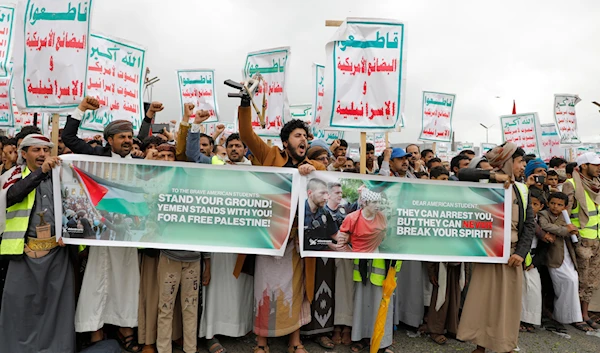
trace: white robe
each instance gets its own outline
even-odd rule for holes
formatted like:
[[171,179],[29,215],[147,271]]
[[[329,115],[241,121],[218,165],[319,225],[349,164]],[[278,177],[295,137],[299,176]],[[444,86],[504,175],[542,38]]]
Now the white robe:
[[522,302],[521,321],[533,325],[541,325],[542,309],[542,288],[541,279],[537,268],[522,272],[524,275],[524,280],[522,288]]
[[211,258],[211,280],[209,285],[203,288],[203,308],[199,333],[199,337],[213,338],[216,334],[231,337],[239,337],[244,336],[253,329],[254,289],[254,278],[243,273],[236,279],[233,274],[238,255],[232,254],[212,253]]
[[[75,317],[75,326],[76,332],[91,332],[99,330],[106,324],[110,324],[120,327],[136,327],[138,323],[138,308],[140,275],[137,248],[107,247],[97,247],[91,246],[89,250],[89,255],[83,280]],[[113,153],[113,158],[121,158],[121,157]],[[129,154],[126,158],[132,158]]]
[[555,296],[553,318],[560,323],[567,324],[582,322],[583,320],[579,298],[579,284],[578,275],[566,245],[564,247],[564,259],[562,265],[558,268],[549,268],[549,273],[552,280]]

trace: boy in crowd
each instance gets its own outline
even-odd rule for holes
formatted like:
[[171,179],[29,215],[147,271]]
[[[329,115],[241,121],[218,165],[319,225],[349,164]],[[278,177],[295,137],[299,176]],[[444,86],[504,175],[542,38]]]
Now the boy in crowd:
[[447,169],[441,166],[433,167],[430,171],[430,179],[435,180],[449,180],[449,173]]
[[554,239],[549,246],[547,257],[547,263],[556,298],[554,307],[553,318],[560,323],[570,324],[582,331],[590,331],[594,330],[583,320],[579,299],[579,282],[574,247],[571,238],[578,233],[577,227],[571,224],[567,224],[563,213],[568,203],[568,196],[561,192],[550,194],[548,201],[548,209],[540,212],[540,227]]
[[546,180],[545,184],[549,187],[550,192],[559,192],[561,188],[559,185],[559,177],[558,173],[554,170],[553,169],[549,169],[546,174]]

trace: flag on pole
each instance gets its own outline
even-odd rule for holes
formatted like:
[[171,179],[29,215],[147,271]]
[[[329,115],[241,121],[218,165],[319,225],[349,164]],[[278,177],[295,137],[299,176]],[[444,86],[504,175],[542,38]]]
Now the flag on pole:
[[73,169],[89,199],[96,209],[122,214],[143,217],[148,216],[149,212],[149,207],[144,197],[145,193],[142,188],[130,187],[109,181],[90,174],[72,165]]
[[512,115],[516,115],[517,114],[516,109],[516,104],[514,99],[513,102]]

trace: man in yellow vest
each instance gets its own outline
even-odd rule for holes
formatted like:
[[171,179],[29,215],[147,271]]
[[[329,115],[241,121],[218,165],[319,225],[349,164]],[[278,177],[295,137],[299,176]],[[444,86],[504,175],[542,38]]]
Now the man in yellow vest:
[[62,241],[57,242],[55,236],[61,228],[61,217],[55,226],[53,185],[51,175],[52,169],[60,163],[58,157],[50,157],[50,151],[54,144],[46,137],[38,134],[32,134],[25,137],[19,147],[17,165],[5,173],[0,181],[2,188],[0,194],[0,229],[3,233],[0,245],[0,255],[11,258],[2,299],[3,303],[0,315],[0,352],[75,352],[75,338],[74,319],[75,309],[74,286],[74,274],[67,251]]
[[594,329],[600,329],[599,325],[589,318],[588,308],[593,294],[598,289],[600,282],[600,252],[599,227],[600,215],[598,214],[600,202],[600,182],[598,178],[600,174],[600,157],[592,152],[583,154],[576,159],[578,170],[573,172],[572,177],[563,184],[563,192],[569,196],[569,204],[566,209],[570,211],[571,222],[579,229],[579,240],[575,247],[579,277],[579,291],[583,320]]

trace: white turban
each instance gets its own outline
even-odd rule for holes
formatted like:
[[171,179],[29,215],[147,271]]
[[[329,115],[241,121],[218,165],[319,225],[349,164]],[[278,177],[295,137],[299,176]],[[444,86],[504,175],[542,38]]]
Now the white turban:
[[22,157],[21,151],[26,147],[37,146],[46,146],[52,149],[54,145],[49,138],[40,134],[30,134],[25,137],[22,141],[18,148],[18,157],[17,164],[20,165],[25,163],[25,161]]

